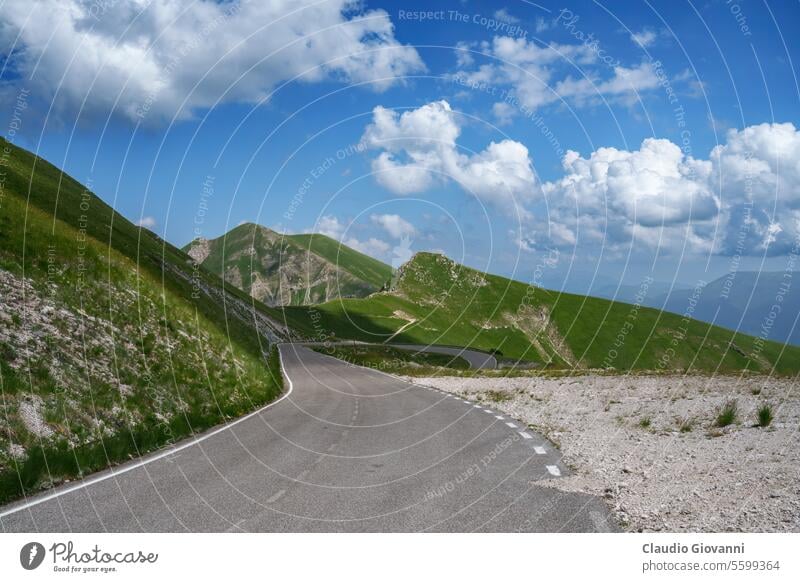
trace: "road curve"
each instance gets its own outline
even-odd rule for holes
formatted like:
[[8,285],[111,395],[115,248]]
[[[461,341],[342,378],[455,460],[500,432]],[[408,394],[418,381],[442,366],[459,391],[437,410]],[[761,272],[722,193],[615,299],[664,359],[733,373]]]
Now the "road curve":
[[460,357],[467,361],[472,369],[493,369],[497,368],[497,360],[493,355],[472,349],[453,347],[430,345],[402,344],[386,344],[387,346],[411,351],[428,352],[456,356]]
[[364,346],[387,347],[411,351],[436,353],[461,357],[468,362],[471,368],[476,369],[493,369],[497,368],[497,359],[491,354],[473,349],[457,347],[434,345],[414,344],[372,343],[353,340],[351,341],[342,340],[334,342],[302,342],[302,345],[312,347],[350,346],[351,347]]
[[383,373],[354,366],[293,343],[279,346],[289,391],[280,401],[201,437],[84,480],[0,509],[2,532],[117,531],[121,532],[224,531],[282,532],[295,531],[450,531],[615,531],[604,502],[593,496],[563,492],[540,483],[566,471],[552,445],[504,415],[432,389],[413,385]]

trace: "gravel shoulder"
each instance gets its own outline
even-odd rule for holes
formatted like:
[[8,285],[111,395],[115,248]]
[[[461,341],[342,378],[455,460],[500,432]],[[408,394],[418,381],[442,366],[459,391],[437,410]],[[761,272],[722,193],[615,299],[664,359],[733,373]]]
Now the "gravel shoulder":
[[[552,488],[602,495],[625,530],[636,531],[705,532],[800,532],[800,392],[795,381],[762,377],[609,376],[587,375],[564,378],[529,377],[511,378],[410,378],[406,379],[487,403],[540,431],[560,448],[565,462],[574,474],[547,482]],[[715,425],[720,408],[735,399],[738,409],[735,423],[722,428]],[[766,403],[770,406],[775,418],[767,428],[757,427],[757,410]]]

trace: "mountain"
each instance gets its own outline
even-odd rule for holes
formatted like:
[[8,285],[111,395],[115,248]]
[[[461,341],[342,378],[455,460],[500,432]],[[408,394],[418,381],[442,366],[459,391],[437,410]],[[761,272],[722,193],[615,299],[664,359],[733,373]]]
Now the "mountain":
[[3,140],[0,144],[0,427],[0,503],[57,481],[97,470],[240,415],[274,398],[282,390],[275,342],[290,337],[279,312],[262,305],[196,265],[190,257],[151,232],[129,222],[80,183],[42,159]]
[[268,305],[308,305],[346,297],[365,297],[379,290],[390,281],[392,274],[391,267],[321,234],[284,235],[259,225],[248,223],[238,226],[217,239],[196,239],[184,247],[185,251],[207,270],[223,278],[228,282]]
[[320,341],[334,338],[405,343],[430,343],[468,346],[498,353],[501,357],[561,368],[599,368],[623,371],[634,370],[712,372],[730,372],[745,370],[791,374],[800,370],[800,349],[769,342],[666,312],[603,299],[550,291],[462,266],[441,255],[420,252],[398,270],[396,285],[390,291],[377,293],[367,298],[329,302],[313,307],[296,306],[285,308],[287,321],[307,337]]
[[638,284],[604,284],[593,287],[585,294],[614,301],[634,304],[635,303],[645,304],[654,307],[658,306],[653,298],[665,296],[671,289],[674,291],[689,291],[690,287],[681,283],[672,283],[664,281],[643,281]]
[[[800,345],[800,323],[797,319],[800,309],[800,274],[792,271],[780,272],[756,272],[740,271],[731,273],[704,285],[696,298],[692,316],[697,319],[778,342]],[[679,290],[653,298],[649,305],[677,313],[684,313],[694,295],[694,291]],[[778,305],[779,312],[775,314],[774,305]]]

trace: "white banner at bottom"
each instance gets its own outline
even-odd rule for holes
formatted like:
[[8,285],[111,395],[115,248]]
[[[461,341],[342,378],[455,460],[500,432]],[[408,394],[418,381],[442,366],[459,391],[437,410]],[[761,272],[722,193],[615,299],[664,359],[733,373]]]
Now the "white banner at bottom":
[[798,556],[799,534],[240,534],[30,534],[0,534],[0,580],[140,580],[144,579],[211,580],[287,579],[336,581],[424,579],[495,580],[514,577],[564,576],[595,580],[799,580]]

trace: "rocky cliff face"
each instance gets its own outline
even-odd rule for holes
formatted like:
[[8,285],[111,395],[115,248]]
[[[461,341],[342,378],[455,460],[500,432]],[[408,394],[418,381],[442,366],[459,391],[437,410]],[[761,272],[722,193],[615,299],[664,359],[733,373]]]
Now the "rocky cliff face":
[[365,297],[381,288],[373,281],[367,281],[350,272],[345,258],[338,262],[320,254],[298,242],[295,238],[278,233],[260,225],[244,224],[216,239],[194,239],[184,250],[206,269],[222,277],[229,283],[241,289],[256,299],[270,306],[301,305],[316,304],[339,298],[354,297]]

